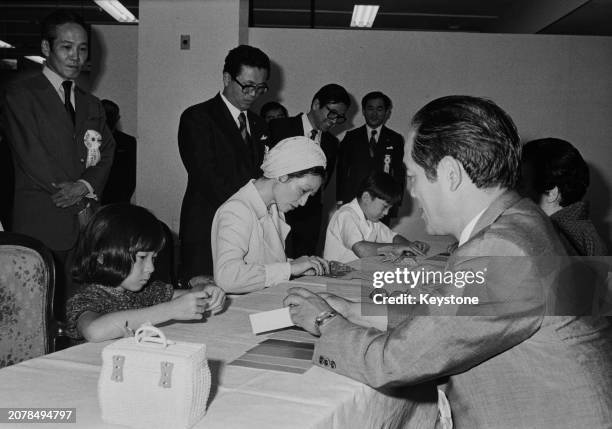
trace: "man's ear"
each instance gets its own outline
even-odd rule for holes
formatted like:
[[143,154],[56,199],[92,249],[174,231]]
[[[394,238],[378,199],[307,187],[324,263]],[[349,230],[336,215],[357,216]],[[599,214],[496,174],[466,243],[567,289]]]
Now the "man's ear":
[[223,75],[223,80],[224,88],[228,87],[231,82],[232,79],[229,73],[228,72],[224,72]]
[[464,171],[460,163],[454,158],[449,156],[445,156],[438,164],[438,177],[444,179],[448,184],[449,190],[454,191],[460,186],[464,177]]
[[388,121],[391,115],[392,109],[390,108],[386,110],[386,112],[384,122]]
[[50,56],[51,51],[51,47],[48,40],[44,39],[41,42],[41,51],[44,57],[47,58]]
[[277,180],[281,183],[285,183],[289,181],[289,179],[288,175],[283,175],[277,178]]
[[548,203],[558,203],[560,200],[560,195],[559,190],[557,186],[548,191],[545,191],[543,195],[543,199]]
[[312,102],[311,106],[311,110],[317,110],[321,108],[319,100],[315,98]]

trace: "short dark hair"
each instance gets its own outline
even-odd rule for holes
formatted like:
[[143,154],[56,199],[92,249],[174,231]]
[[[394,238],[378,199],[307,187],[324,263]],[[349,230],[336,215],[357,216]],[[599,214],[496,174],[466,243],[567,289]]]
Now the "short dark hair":
[[68,23],[72,23],[80,25],[84,29],[86,33],[89,33],[87,24],[79,14],[65,9],[57,9],[44,18],[41,24],[41,38],[48,41],[50,46],[52,46],[54,41],[57,36],[57,27]]
[[279,110],[283,111],[285,116],[288,117],[288,112],[286,108],[281,104],[275,101],[269,101],[262,106],[260,110],[260,116],[263,117],[269,112],[275,110]]
[[364,192],[368,192],[371,197],[378,198],[386,202],[391,205],[395,205],[400,201],[404,191],[404,185],[389,174],[378,171],[373,171],[364,179],[358,189],[357,195],[360,200]]
[[361,104],[362,110],[365,110],[368,101],[378,99],[382,99],[386,110],[392,109],[392,102],[390,98],[382,92],[378,91],[374,91],[365,95],[362,99]]
[[112,101],[104,98],[101,102],[103,106],[105,112],[107,125],[111,128],[115,126],[119,119],[119,113],[120,111],[118,105]]
[[516,126],[508,114],[491,100],[469,96],[447,96],[432,101],[418,111],[412,121],[412,127],[415,132],[414,143],[411,155],[416,163],[424,169],[429,181],[436,180],[438,164],[446,155],[459,161],[474,184],[479,188],[499,186],[515,190],[520,174],[521,146]]
[[530,166],[532,173],[532,182],[526,186],[531,186],[539,196],[557,186],[560,194],[560,205],[564,207],[581,200],[584,196],[590,183],[588,166],[578,150],[570,143],[564,140],[556,138],[546,138],[530,141],[523,146],[522,161]]
[[326,171],[324,167],[320,166],[316,166],[310,168],[291,173],[287,174],[287,177],[291,179],[292,178],[299,178],[308,175],[321,176],[319,177],[325,178],[326,174]]
[[226,56],[223,71],[224,72],[235,78],[240,74],[242,66],[247,66],[266,70],[266,80],[270,79],[270,61],[268,56],[258,48],[247,45],[239,45],[239,46],[229,51],[228,55]]
[[137,252],[147,251],[159,252],[165,244],[165,236],[161,222],[150,212],[145,208],[125,203],[118,203],[105,206],[97,211],[82,232],[76,247],[74,265],[72,271],[73,278],[80,283],[91,283],[114,287],[119,286],[130,273],[135,260]]
[[321,107],[330,104],[336,104],[341,103],[345,104],[348,108],[351,104],[351,100],[349,95],[347,91],[341,86],[337,84],[327,84],[318,90],[312,100],[313,103],[315,99],[318,100]]

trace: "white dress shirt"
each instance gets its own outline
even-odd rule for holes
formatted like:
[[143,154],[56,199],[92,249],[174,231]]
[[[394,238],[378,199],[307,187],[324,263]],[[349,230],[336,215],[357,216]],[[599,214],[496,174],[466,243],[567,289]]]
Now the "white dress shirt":
[[479,219],[488,207],[485,207],[485,208],[472,218],[472,220],[465,226],[460,235],[459,240],[458,246],[460,246],[467,242],[471,235],[475,226]]
[[376,128],[373,128],[369,127],[366,123],[366,128],[367,132],[368,142],[370,141],[372,135],[372,131],[376,129],[375,140],[377,144],[379,140],[382,127],[382,125]]
[[[313,130],[315,130],[310,121],[306,113],[301,115],[302,121],[302,123],[304,131],[304,136],[310,138],[311,138],[311,134]],[[314,140],[320,147],[321,141],[321,131],[316,129],[317,133]]]
[[354,244],[361,241],[366,241],[380,243],[392,243],[394,238],[397,234],[381,222],[374,222],[367,220],[358,202],[356,197],[352,201],[344,205],[337,210],[332,217],[327,228],[324,251],[324,258],[328,260],[334,260],[345,263],[358,259],[358,256],[351,250]]
[[240,123],[238,118],[241,112],[245,114],[245,120],[248,133],[251,135],[251,132],[248,117],[247,111],[242,111],[237,108],[224,96],[222,92],[219,92],[220,95],[223,101],[229,110],[232,117],[233,117],[234,121],[240,130]]

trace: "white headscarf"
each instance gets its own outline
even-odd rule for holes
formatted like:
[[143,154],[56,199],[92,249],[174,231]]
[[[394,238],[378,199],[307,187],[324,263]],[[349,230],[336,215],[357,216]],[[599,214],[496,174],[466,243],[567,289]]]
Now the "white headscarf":
[[326,158],[324,152],[315,142],[308,138],[303,136],[298,136],[285,139],[281,141],[266,153],[261,168],[265,178],[277,178],[281,176],[319,166],[326,168]]

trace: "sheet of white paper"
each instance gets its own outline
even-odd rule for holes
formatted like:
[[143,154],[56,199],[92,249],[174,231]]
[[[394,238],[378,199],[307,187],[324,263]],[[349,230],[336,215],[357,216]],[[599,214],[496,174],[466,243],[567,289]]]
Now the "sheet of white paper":
[[294,325],[291,319],[288,306],[275,310],[257,313],[249,315],[252,328],[254,334],[258,334],[264,332],[289,327]]

